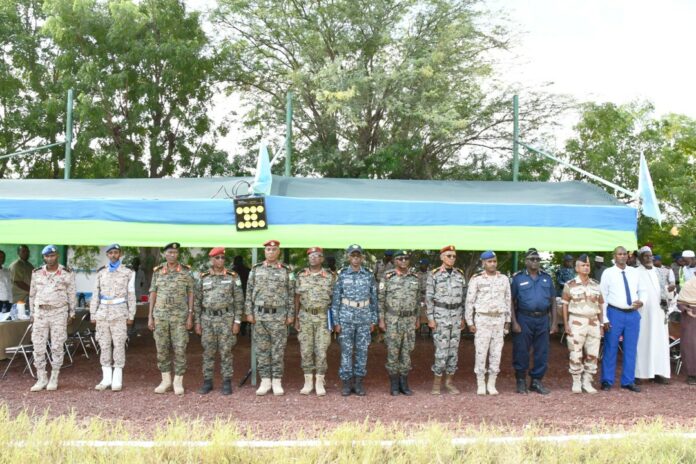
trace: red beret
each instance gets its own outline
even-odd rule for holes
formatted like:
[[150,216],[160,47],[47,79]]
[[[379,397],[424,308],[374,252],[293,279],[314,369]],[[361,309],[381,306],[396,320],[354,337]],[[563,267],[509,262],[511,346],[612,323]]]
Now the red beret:
[[313,253],[322,253],[323,255],[323,249],[320,247],[312,247],[307,249],[306,253],[309,255]]
[[276,240],[268,240],[264,244],[263,243],[264,247],[270,246],[274,246],[276,247],[280,246],[280,242]]
[[454,245],[450,245],[443,247],[440,251],[440,253],[443,253],[449,251],[456,251]]
[[212,248],[209,253],[209,257],[213,257],[219,255],[224,255],[225,251],[225,248],[221,247],[214,247],[216,248]]

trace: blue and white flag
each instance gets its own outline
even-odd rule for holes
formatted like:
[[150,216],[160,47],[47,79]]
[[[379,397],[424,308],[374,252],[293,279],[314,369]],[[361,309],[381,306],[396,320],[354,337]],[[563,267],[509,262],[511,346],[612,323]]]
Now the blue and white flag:
[[638,196],[641,201],[643,215],[655,219],[660,226],[662,217],[651,177],[646,160],[642,152],[640,158],[639,180],[638,187]]
[[272,177],[268,151],[266,143],[262,142],[259,148],[259,156],[258,158],[255,176],[252,185],[252,190],[254,194],[271,195]]

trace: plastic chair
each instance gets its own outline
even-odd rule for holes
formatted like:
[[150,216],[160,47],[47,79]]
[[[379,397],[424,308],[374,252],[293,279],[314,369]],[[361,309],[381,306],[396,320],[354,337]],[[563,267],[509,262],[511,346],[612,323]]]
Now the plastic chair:
[[6,347],[5,351],[7,355],[12,354],[12,356],[2,375],[2,379],[6,377],[7,372],[17,356],[21,354],[25,361],[25,366],[23,373],[28,369],[30,374],[34,379],[36,377],[31,366],[34,356],[34,348],[33,344],[25,344],[24,342],[28,335],[31,331],[33,324],[29,324],[26,329],[18,345],[11,347]]

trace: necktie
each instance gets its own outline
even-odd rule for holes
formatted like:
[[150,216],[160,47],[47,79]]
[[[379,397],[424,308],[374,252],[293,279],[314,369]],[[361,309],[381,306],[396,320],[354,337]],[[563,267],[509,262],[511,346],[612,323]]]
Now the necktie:
[[632,306],[632,302],[630,290],[625,272],[626,271],[622,271],[622,274],[624,285],[626,296],[627,305],[630,307]]

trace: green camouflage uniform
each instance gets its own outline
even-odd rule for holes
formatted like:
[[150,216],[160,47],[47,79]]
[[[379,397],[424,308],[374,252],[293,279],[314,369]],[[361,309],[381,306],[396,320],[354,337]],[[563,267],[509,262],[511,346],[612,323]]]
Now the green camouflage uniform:
[[155,326],[154,336],[157,350],[157,361],[159,370],[163,373],[171,372],[171,351],[174,351],[174,374],[180,376],[185,373],[187,364],[186,351],[189,335],[185,325],[188,315],[188,296],[193,292],[194,282],[188,266],[179,263],[174,270],[169,270],[166,263],[154,268],[151,286],[149,292],[156,292],[156,299],[153,311]]
[[236,272],[224,269],[222,274],[215,274],[211,272],[201,274],[195,288],[194,311],[195,323],[201,325],[202,334],[201,341],[203,348],[203,359],[202,368],[204,379],[213,379],[215,356],[219,350],[221,359],[221,368],[223,379],[231,379],[233,372],[233,357],[232,350],[237,341],[237,337],[232,332],[234,322],[241,323],[244,301],[241,279]]
[[323,269],[319,272],[313,274],[308,267],[298,274],[296,292],[300,297],[300,309],[298,315],[300,323],[300,330],[298,335],[301,351],[302,367],[304,374],[312,374],[325,375],[327,368],[326,353],[331,341],[331,333],[328,329],[327,322],[327,313],[330,307],[333,288],[337,275],[328,269]]

